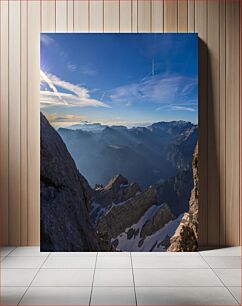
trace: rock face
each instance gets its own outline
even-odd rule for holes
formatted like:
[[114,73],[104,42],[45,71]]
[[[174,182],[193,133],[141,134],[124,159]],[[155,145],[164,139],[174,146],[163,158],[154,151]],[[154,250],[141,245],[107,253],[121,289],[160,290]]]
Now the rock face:
[[195,149],[193,161],[193,173],[194,187],[191,193],[189,204],[189,211],[183,215],[181,222],[176,231],[174,235],[170,240],[170,245],[167,251],[179,252],[180,251],[184,252],[189,251],[196,251],[198,247],[198,242],[197,244],[198,238],[198,197],[199,193],[198,188],[198,144]]
[[[125,202],[114,206],[104,215],[100,219],[97,225],[97,233],[101,240],[102,241],[106,241],[105,246],[103,245],[102,249],[108,245],[107,241],[110,241],[116,237],[134,224],[138,222],[148,209],[153,205],[157,205],[158,202],[157,195],[155,188],[151,187],[143,192],[138,194],[134,197],[129,199]],[[108,249],[111,248],[109,244]]]
[[160,209],[155,213],[153,217],[148,220],[144,225],[141,231],[140,236],[142,238],[146,238],[147,236],[151,236],[151,235],[164,227],[167,223],[173,219],[175,219],[169,207],[165,202]]
[[89,211],[89,200],[92,196],[93,192],[84,177],[80,175],[73,160],[61,138],[55,130],[50,125],[46,118],[41,113],[41,251],[93,251],[99,250],[99,244],[95,233],[90,222]]
[[117,203],[123,202],[135,196],[136,194],[137,193],[141,191],[137,183],[129,183],[127,179],[121,175],[120,174],[111,179],[105,187],[100,187],[100,186],[96,189],[95,198],[96,202],[97,202],[104,206],[107,206],[108,204]]

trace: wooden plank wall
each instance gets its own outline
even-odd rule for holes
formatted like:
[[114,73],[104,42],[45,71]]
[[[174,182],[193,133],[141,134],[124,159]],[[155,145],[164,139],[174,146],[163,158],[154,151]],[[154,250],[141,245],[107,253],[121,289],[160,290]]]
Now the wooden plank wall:
[[239,245],[240,211],[240,158],[240,73],[239,69],[240,65],[240,5],[239,0],[230,1],[190,0],[42,0],[1,0],[0,22],[1,26],[1,145],[1,197],[3,222],[1,230],[3,245],[39,245],[39,188],[40,184],[39,165],[40,161],[39,142],[39,32],[175,32],[198,32],[200,37],[199,46],[199,97],[200,205],[199,209],[200,223],[200,246],[210,246]]

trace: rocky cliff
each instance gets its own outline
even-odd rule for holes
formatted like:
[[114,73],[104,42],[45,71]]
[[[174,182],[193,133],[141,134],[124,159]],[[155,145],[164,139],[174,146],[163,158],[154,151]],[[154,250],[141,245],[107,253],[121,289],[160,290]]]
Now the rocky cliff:
[[89,211],[89,200],[92,196],[93,192],[84,177],[80,175],[73,160],[60,136],[51,126],[42,113],[41,116],[41,251],[95,251],[99,250],[99,244],[95,233],[90,222]]
[[197,240],[198,242],[198,197],[199,193],[198,188],[198,144],[195,149],[193,160],[193,173],[194,187],[192,190],[190,199],[189,204],[189,211],[183,215],[181,222],[172,238],[170,240],[170,245],[167,251],[179,252],[180,251],[184,252],[189,251],[196,251],[198,247]]

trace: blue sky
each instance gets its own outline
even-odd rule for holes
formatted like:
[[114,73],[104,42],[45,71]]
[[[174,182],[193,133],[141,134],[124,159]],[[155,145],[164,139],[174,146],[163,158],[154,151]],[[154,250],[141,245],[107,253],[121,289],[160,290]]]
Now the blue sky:
[[91,34],[69,33],[67,34],[41,34],[41,84],[40,89],[41,109],[56,128],[63,126],[67,127],[71,125],[86,121],[92,123],[97,122],[112,125],[142,126],[161,121],[184,120],[198,123],[198,39],[197,34]]

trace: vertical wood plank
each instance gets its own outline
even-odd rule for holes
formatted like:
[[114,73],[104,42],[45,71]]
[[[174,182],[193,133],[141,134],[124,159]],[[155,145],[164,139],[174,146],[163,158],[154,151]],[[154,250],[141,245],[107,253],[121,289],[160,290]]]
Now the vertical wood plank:
[[41,32],[55,32],[56,28],[56,0],[49,1],[43,0],[41,0]]
[[39,72],[40,62],[40,50],[39,46],[40,38],[40,1],[36,0],[34,1],[28,1],[28,93],[28,138],[28,230],[28,245],[39,245],[40,227],[40,105],[39,86],[40,76]]
[[190,0],[178,0],[178,32],[187,32],[188,30],[188,1]]
[[90,32],[102,32],[104,31],[103,22],[103,1],[99,0],[91,0],[90,3]]
[[240,27],[240,23],[239,12],[240,14],[239,1],[226,1],[226,245],[229,246],[239,244],[239,212],[240,214],[239,206],[239,182],[240,178],[239,173],[239,153],[240,149],[239,142],[240,141],[239,134],[239,127],[240,95],[240,76],[239,72],[240,62],[239,46],[240,42],[240,35],[239,31]]
[[20,69],[21,73],[20,78],[21,96],[20,108],[20,115],[21,119],[20,122],[20,130],[21,152],[21,161],[20,159],[21,171],[20,189],[21,195],[21,245],[27,245],[28,230],[27,225],[27,219],[28,195],[27,197],[28,189],[28,181],[27,177],[28,163],[28,156],[27,152],[28,148],[27,135],[27,129],[28,127],[27,122],[28,118],[27,105],[27,35],[28,31],[27,26],[27,1],[23,0],[21,3],[21,52]]
[[226,15],[225,4],[226,0],[221,0],[220,3],[220,74],[219,78],[220,86],[220,246],[225,246],[226,221],[226,67],[226,52],[225,54],[226,46]]
[[[177,32],[178,30],[178,0],[164,0],[164,31],[167,32]],[[180,3],[181,0],[179,0]]]
[[132,22],[131,20],[132,28],[132,32],[137,32],[138,30],[138,1],[136,0],[132,0],[132,16],[131,14]]
[[131,25],[132,17],[132,5],[131,0],[121,0],[120,3],[120,32],[131,32],[132,28],[132,23]]
[[104,0],[104,32],[119,32],[120,28],[120,24],[119,17],[120,19],[119,8],[119,0],[112,0],[106,1]]
[[162,0],[156,1],[158,0],[153,0],[152,3],[152,32],[163,32],[164,30],[164,21],[163,17],[164,13],[163,9],[164,5],[164,1]]
[[208,173],[207,172],[207,138],[208,134],[207,123],[208,114],[207,103],[207,48],[206,44],[207,38],[207,1],[206,0],[202,1],[195,1],[195,31],[199,33],[199,90],[198,94],[199,102],[199,167],[199,246],[206,246],[208,241],[208,214],[207,199],[208,195],[207,190],[208,187],[207,182]]
[[88,0],[84,0],[78,1],[80,0],[74,0],[74,32],[88,32],[89,30],[89,2]]
[[67,3],[67,20],[68,26],[67,24],[68,30],[68,32],[73,32],[74,26],[74,14],[73,9],[74,11],[74,5],[73,0],[68,0]]
[[220,111],[219,88],[219,1],[208,1],[208,35],[207,39],[208,51],[208,124],[208,245],[215,246],[219,246],[220,210],[219,182],[220,172],[219,174],[220,146],[219,139],[220,133],[219,131],[220,127]]
[[188,32],[195,32],[195,3],[194,1],[196,0],[188,0]]
[[9,241],[10,245],[20,245],[20,1],[10,1],[9,4],[9,186],[12,186],[9,190]]
[[150,32],[151,30],[151,0],[139,0],[138,3],[138,32]]
[[66,32],[67,30],[67,4],[68,0],[57,0],[56,3],[56,32]]
[[9,113],[8,109],[9,105],[8,84],[9,77],[8,68],[8,42],[9,38],[8,33],[9,32],[8,27],[9,24],[8,19],[8,1],[0,1],[1,9],[1,25],[0,29],[1,33],[1,54],[0,52],[1,60],[1,91],[0,89],[1,101],[0,123],[1,131],[1,155],[0,153],[1,161],[1,206],[2,220],[1,225],[2,241],[3,245],[9,245],[8,232],[8,221],[9,199],[8,200],[9,187],[9,128],[8,130],[9,124]]

